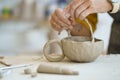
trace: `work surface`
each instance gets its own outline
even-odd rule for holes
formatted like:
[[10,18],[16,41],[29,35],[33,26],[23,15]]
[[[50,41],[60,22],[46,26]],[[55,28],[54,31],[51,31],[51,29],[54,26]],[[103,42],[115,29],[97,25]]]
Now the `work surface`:
[[[120,55],[103,55],[99,57],[96,61],[89,63],[77,63],[71,62],[67,60],[65,60],[61,62],[49,62],[44,58],[42,58],[38,56],[6,56],[4,59],[4,61],[13,65],[24,64],[28,64],[32,63],[34,65],[27,67],[20,68],[14,69],[12,70],[12,74],[11,72],[10,74],[6,76],[1,79],[0,80],[120,80]],[[58,65],[62,67],[67,67],[74,70],[79,71],[79,75],[68,75],[52,74],[45,74],[41,73],[37,74],[37,76],[33,78],[29,75],[27,75],[23,74],[24,70],[24,69],[29,68],[31,68],[33,72],[34,72],[40,63],[44,63],[43,62],[52,64],[53,65]]]

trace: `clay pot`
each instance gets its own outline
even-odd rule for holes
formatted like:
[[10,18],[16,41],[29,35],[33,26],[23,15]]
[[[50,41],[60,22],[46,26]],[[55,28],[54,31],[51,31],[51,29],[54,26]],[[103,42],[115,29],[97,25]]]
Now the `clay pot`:
[[[93,35],[93,34],[90,24],[89,27],[90,25],[90,29],[92,36],[90,37],[78,36],[74,36],[63,38],[63,39],[59,41],[60,40],[51,40],[46,43],[44,47],[43,52],[47,60],[52,61],[61,61],[65,56],[72,61],[81,62],[90,62],[96,60],[96,59],[99,55],[103,53],[104,47],[104,43],[103,41],[99,39],[95,39]],[[62,54],[58,54],[60,55],[56,54],[57,55],[53,54],[48,54],[46,48],[47,50],[47,47],[51,44],[53,43],[57,43],[60,47],[62,51]]]

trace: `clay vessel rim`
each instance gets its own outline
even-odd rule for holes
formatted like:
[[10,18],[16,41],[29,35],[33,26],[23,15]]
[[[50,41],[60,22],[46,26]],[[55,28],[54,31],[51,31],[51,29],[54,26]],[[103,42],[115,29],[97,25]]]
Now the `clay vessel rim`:
[[[79,43],[77,42],[81,43],[85,42],[83,43],[87,43],[90,42],[88,43],[92,42],[92,38],[91,37],[81,36],[73,36],[69,37],[66,37],[61,40],[63,41],[74,42]],[[103,42],[103,40],[101,39],[95,38],[95,43],[98,42]],[[74,38],[82,40],[84,38],[86,40],[80,41],[76,41],[71,39],[76,39]]]

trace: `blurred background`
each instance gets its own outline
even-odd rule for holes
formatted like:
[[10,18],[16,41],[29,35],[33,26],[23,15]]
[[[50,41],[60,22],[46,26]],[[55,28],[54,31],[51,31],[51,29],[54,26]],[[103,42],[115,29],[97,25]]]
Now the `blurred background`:
[[[34,54],[38,55],[42,54],[42,50],[44,45],[48,40],[58,38],[56,39],[60,39],[67,36],[67,34],[64,30],[61,35],[57,35],[57,32],[51,29],[49,22],[49,20],[50,16],[57,7],[62,8],[63,8],[71,1],[69,0],[0,0],[0,55],[19,55],[23,54],[34,55]],[[98,14],[98,21],[97,28],[94,34],[96,38],[98,38],[103,39],[105,44],[103,45],[105,46],[104,49],[105,53],[107,53],[109,42],[111,30],[111,25],[113,21],[113,19],[106,13],[101,13],[103,14]],[[54,47],[53,48],[54,50]]]

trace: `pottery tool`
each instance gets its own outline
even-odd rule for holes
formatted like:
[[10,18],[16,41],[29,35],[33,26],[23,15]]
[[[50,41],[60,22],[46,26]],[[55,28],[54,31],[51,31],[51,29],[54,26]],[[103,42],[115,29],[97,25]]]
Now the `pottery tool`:
[[7,63],[5,62],[1,60],[5,58],[2,56],[0,56],[0,64],[4,65],[5,66],[10,66],[12,65]]
[[74,71],[70,69],[66,68],[63,68],[59,66],[56,66],[45,63],[41,63],[38,68],[37,71],[39,73],[45,73],[54,74],[58,74],[71,75],[78,75],[79,74],[78,71]]
[[4,67],[0,68],[0,72],[2,70],[9,70],[18,68],[31,66],[33,64],[24,64],[22,65],[17,65],[8,67]]
[[0,70],[0,78],[4,78],[3,77],[10,74],[12,69],[14,69],[18,68],[31,66],[33,64],[25,64],[21,65],[17,65],[8,67],[1,67]]

